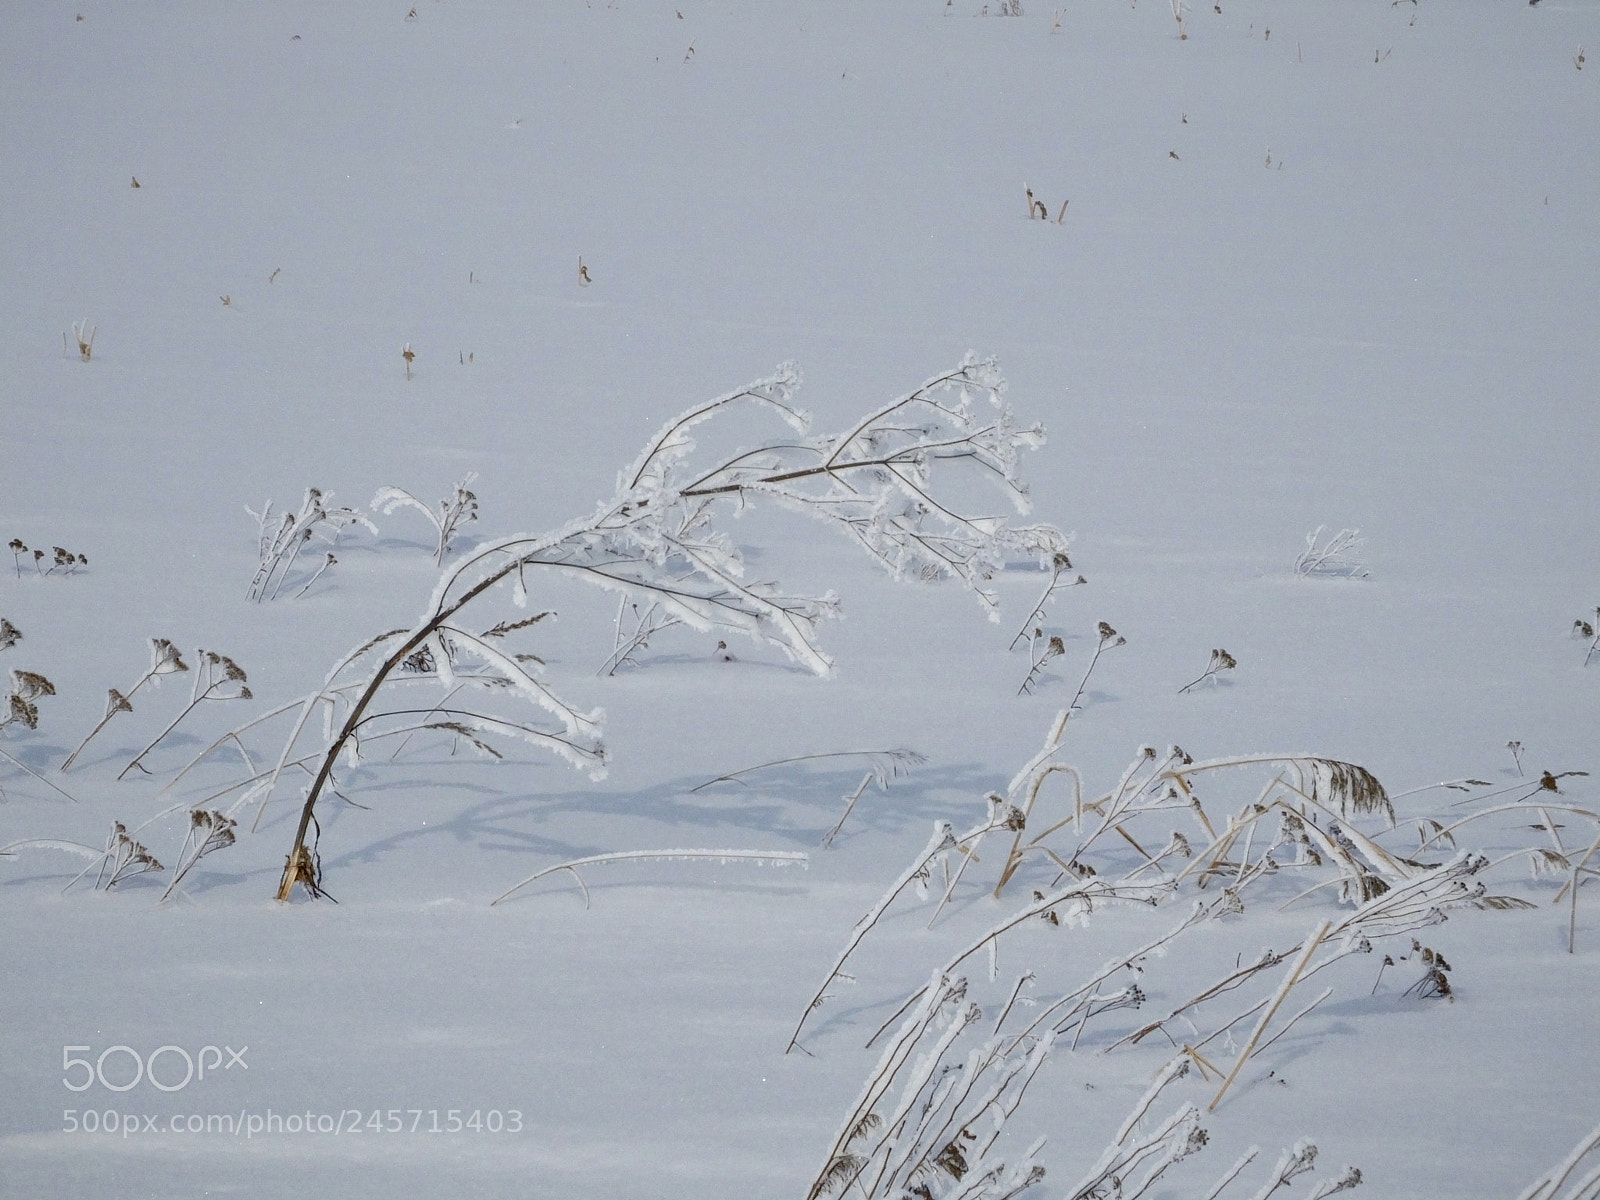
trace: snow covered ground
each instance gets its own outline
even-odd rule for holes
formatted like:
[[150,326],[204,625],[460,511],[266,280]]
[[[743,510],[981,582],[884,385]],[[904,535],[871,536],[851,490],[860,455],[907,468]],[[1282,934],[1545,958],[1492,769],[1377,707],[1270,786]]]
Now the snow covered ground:
[[[1541,772],[1593,771],[1600,663],[1568,632],[1600,604],[1600,8],[1593,0],[10,5],[0,10],[0,615],[23,634],[0,667],[40,673],[39,726],[0,729],[0,843],[53,838],[100,846],[115,819],[170,868],[96,891],[81,858],[35,845],[0,860],[0,1195],[804,1197],[880,1052],[861,1045],[946,956],[1028,900],[1057,869],[1032,860],[1001,901],[989,897],[1005,853],[997,834],[939,918],[908,894],[784,1053],[850,927],[915,857],[936,819],[962,831],[1008,783],[1070,701],[1108,621],[1128,640],[1106,651],[1056,757],[1110,791],[1139,746],[1179,744],[1199,760],[1255,752],[1310,754],[1363,766],[1397,798],[1386,846],[1416,852],[1416,820],[1447,820],[1534,788]],[[555,609],[521,634],[555,691],[583,709],[603,707],[610,771],[601,781],[525,746],[484,761],[445,731],[345,774],[320,808],[323,884],[338,903],[275,902],[299,807],[285,782],[254,831],[202,861],[160,904],[188,811],[241,774],[223,753],[164,793],[178,769],[231,726],[316,689],[340,655],[425,609],[438,572],[419,513],[368,509],[379,486],[433,501],[475,471],[479,512],[455,552],[590,514],[652,433],[676,414],[791,360],[821,430],[843,429],[974,350],[1002,367],[1010,402],[1045,446],[1024,458],[1029,518],[1073,532],[1073,573],[1044,630],[1063,639],[1032,695],[1018,696],[1029,661],[1007,647],[1048,576],[1004,571],[998,625],[958,583],[898,583],[824,526],[753,508],[730,525],[754,577],[839,593],[820,679],[758,643],[663,632],[610,676],[615,598],[571,580],[484,625]],[[1310,1136],[1365,1196],[1513,1197],[1600,1120],[1600,891],[1581,889],[1571,955],[1568,907],[1550,906],[1568,875],[1532,879],[1521,853],[1485,876],[1537,908],[1454,911],[1416,937],[1450,962],[1453,999],[1411,997],[1410,933],[1319,976],[1336,988],[1322,1006],[1248,1063],[1204,1124],[1211,1141],[1147,1194],[1199,1198],[1250,1144],[1262,1155],[1224,1196],[1253,1195],[1282,1148]],[[1033,1196],[1070,1196],[1176,1044],[1108,1049],[1269,946],[1280,951],[1355,910],[1287,869],[1146,966],[1140,1010],[1110,1010],[1058,1043],[1005,1132],[1013,1155],[1047,1135]],[[986,1013],[1030,967],[1038,996],[1074,986],[1179,920],[1192,898],[1096,910],[1086,927],[1033,922],[1001,944],[995,977],[965,966]],[[253,508],[294,508],[308,486],[368,514],[297,598],[322,554],[314,547],[274,602],[247,597],[258,564]],[[134,696],[133,710],[58,769],[148,660],[148,639],[234,659],[253,699],[205,703],[147,756],[148,773],[117,774],[186,704],[193,671]],[[491,909],[513,883],[568,858],[634,849],[721,847],[809,853],[802,869],[650,862],[552,876]],[[722,774],[780,758],[908,747],[927,760],[875,789],[825,850],[862,760],[816,759],[693,790]],[[1360,529],[1365,578],[1295,577],[1310,530]],[[1495,857],[1548,843],[1522,812],[1462,829],[1457,845]],[[165,1045],[208,1065],[178,1090],[116,1090]],[[1272,772],[1204,786],[1214,813],[1235,812]],[[1158,1111],[1217,1094],[1197,1070],[1164,1093]],[[1593,809],[1600,776],[1567,776],[1555,802]],[[1238,667],[1180,696],[1215,647]],[[1582,854],[1596,824],[1579,813],[1555,833]],[[1225,1072],[1252,1023],[1211,1045]],[[1442,780],[1486,780],[1469,791],[1399,793]],[[183,1075],[183,1054],[159,1057],[165,1087]]]

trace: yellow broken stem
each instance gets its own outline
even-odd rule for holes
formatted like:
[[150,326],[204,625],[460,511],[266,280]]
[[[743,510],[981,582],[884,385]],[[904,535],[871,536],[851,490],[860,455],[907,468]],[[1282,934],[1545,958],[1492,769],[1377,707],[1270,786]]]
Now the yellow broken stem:
[[1309,939],[1262,1015],[1232,1069],[1216,1095],[1209,1105],[1207,1111],[1214,1111],[1249,1058],[1266,1027],[1303,973],[1313,953],[1327,935],[1332,923],[1325,920],[1318,927]]

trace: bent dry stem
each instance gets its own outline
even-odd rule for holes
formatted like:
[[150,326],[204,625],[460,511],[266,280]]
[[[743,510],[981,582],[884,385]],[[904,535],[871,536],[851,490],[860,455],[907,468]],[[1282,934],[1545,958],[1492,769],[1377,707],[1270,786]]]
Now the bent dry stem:
[[[1065,536],[1049,525],[1010,527],[1001,516],[957,513],[933,491],[933,476],[957,462],[1000,483],[1019,513],[1027,510],[1025,490],[1015,472],[1020,452],[1043,443],[1040,429],[1017,427],[1002,402],[1004,383],[993,363],[969,355],[960,365],[866,416],[842,435],[775,440],[702,471],[685,462],[695,447],[689,431],[733,404],[748,401],[774,412],[803,436],[810,420],[789,402],[800,381],[795,367],[691,409],[664,425],[620,480],[617,492],[593,514],[539,538],[520,536],[482,547],[455,563],[441,576],[427,614],[376,666],[336,734],[324,743],[277,894],[286,901],[297,884],[320,888],[316,854],[309,844],[316,807],[340,754],[359,745],[364,725],[388,715],[377,695],[417,655],[426,650],[441,683],[452,687],[457,652],[484,663],[488,673],[563,722],[564,734],[499,720],[498,732],[519,734],[579,765],[598,769],[605,762],[597,714],[581,714],[535,680],[525,667],[452,621],[481,594],[507,581],[519,606],[527,601],[527,574],[541,570],[574,577],[639,600],[711,636],[736,633],[775,647],[819,675],[832,667],[816,640],[816,626],[838,610],[835,597],[785,594],[777,584],[746,584],[734,545],[712,525],[716,501],[765,498],[824,520],[846,534],[896,576],[960,579],[992,613],[998,601],[986,583],[1009,558],[1025,554],[1048,560],[1065,548]],[[385,639],[376,639],[345,658],[306,704],[263,794],[266,803],[317,702]],[[976,415],[975,396],[998,410],[992,419]]]

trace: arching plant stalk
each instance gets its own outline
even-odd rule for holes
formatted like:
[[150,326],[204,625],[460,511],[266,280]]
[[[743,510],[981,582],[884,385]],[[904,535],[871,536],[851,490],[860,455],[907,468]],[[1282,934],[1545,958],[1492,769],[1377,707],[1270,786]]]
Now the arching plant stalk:
[[[837,613],[836,597],[789,594],[776,584],[746,583],[733,541],[712,526],[721,501],[768,499],[824,521],[848,535],[896,577],[929,580],[952,576],[971,588],[993,619],[998,601],[985,583],[1010,559],[1029,555],[1049,564],[1067,539],[1052,526],[1009,526],[1002,516],[962,514],[937,495],[935,472],[941,462],[959,462],[998,483],[1020,513],[1027,510],[1026,491],[1015,473],[1020,453],[1043,443],[1040,429],[1017,427],[1003,402],[1004,382],[993,362],[968,355],[958,366],[865,417],[840,436],[806,437],[809,418],[791,403],[800,378],[792,363],[774,375],[687,411],[664,426],[619,478],[615,494],[592,514],[540,537],[518,536],[480,546],[445,569],[419,622],[375,639],[345,657],[305,703],[274,772],[258,790],[263,806],[272,798],[284,765],[301,757],[295,746],[320,703],[337,719],[329,723],[277,894],[287,901],[297,884],[316,895],[322,886],[312,834],[316,808],[342,756],[358,761],[362,739],[383,734],[386,720],[400,716],[382,702],[385,688],[407,676],[435,676],[447,690],[463,679],[514,692],[548,715],[545,724],[489,716],[467,707],[452,711],[451,721],[529,740],[598,775],[606,764],[598,711],[580,712],[539,681],[534,665],[493,645],[493,631],[475,634],[466,619],[475,602],[504,582],[519,607],[527,602],[529,581],[546,572],[581,579],[629,598],[710,636],[737,634],[780,648],[794,661],[821,675],[832,667],[816,638],[817,624]],[[707,470],[690,467],[693,428],[740,404],[775,412],[798,435],[732,454]],[[458,658],[478,663],[477,674],[456,674]]]

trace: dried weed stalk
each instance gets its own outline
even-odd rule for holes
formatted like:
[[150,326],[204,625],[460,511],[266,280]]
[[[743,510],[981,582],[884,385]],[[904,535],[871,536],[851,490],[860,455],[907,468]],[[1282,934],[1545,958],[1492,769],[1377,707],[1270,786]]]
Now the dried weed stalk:
[[[260,512],[245,508],[258,524],[257,542],[259,565],[246,596],[257,602],[276,599],[285,584],[298,557],[314,539],[321,538],[327,545],[336,546],[341,532],[353,525],[359,525],[376,535],[376,527],[362,514],[351,508],[329,506],[333,496],[313,487],[307,489],[298,512],[275,513],[270,499],[265,502]],[[321,574],[333,559],[330,553],[316,572]]]
[[1009,1009],[1003,1011],[988,1037],[974,1045],[983,1010],[966,1000],[967,980],[935,976],[924,990],[924,998],[889,1041],[827,1154],[808,1192],[808,1200],[850,1195],[867,1200],[892,1197],[962,1197],[968,1200],[1010,1200],[1043,1178],[1046,1170],[1036,1159],[1044,1140],[1038,1139],[1011,1162],[995,1154],[995,1144],[1052,1049],[1048,1036],[1007,1053],[998,1034]]
[[19,849],[44,849],[62,851],[90,860],[88,865],[64,886],[63,893],[93,871],[97,872],[94,887],[98,890],[109,890],[121,883],[145,873],[159,872],[165,869],[146,847],[132,837],[123,823],[114,822],[104,848],[99,850],[76,842],[51,839],[28,839],[0,847],[0,856],[9,856]]
[[[443,570],[423,617],[411,628],[378,635],[334,665],[321,688],[305,699],[274,771],[254,792],[265,805],[274,795],[287,765],[307,758],[300,744],[316,709],[340,713],[311,754],[319,759],[277,895],[286,901],[297,883],[317,884],[310,838],[315,810],[342,756],[359,756],[361,740],[388,735],[418,712],[389,704],[395,686],[406,683],[408,664],[429,664],[416,678],[435,678],[448,692],[462,682],[529,701],[550,719],[505,718],[472,703],[437,712],[483,736],[519,737],[598,774],[606,762],[598,710],[584,711],[548,689],[526,657],[512,656],[467,623],[477,601],[502,584],[519,607],[527,602],[529,585],[552,574],[580,579],[620,594],[714,637],[744,636],[778,648],[813,672],[826,673],[831,664],[817,640],[817,625],[838,612],[834,595],[796,595],[771,582],[746,582],[735,545],[714,523],[723,510],[766,499],[822,521],[842,532],[898,578],[961,580],[996,620],[997,599],[987,583],[1008,560],[1027,555],[1047,562],[1065,550],[1065,537],[1050,525],[1012,526],[1002,515],[964,513],[945,495],[942,479],[957,463],[998,485],[1019,512],[1027,511],[1027,493],[1017,474],[1021,454],[1043,443],[1042,430],[1017,425],[1004,401],[1005,384],[994,362],[969,355],[959,364],[833,435],[810,435],[809,418],[792,403],[800,378],[795,366],[689,410],[667,423],[619,478],[615,494],[593,513],[540,536],[516,536],[479,546]],[[695,427],[747,405],[776,416],[793,432],[704,466],[693,463]],[[251,594],[260,598],[292,560],[300,540],[333,515],[309,495],[300,517],[286,519],[273,534],[263,513],[262,566]],[[456,659],[477,665],[470,675],[458,675]]]
[[1216,648],[1211,651],[1207,667],[1201,676],[1179,689],[1179,695],[1184,694],[1209,680],[1215,686],[1220,672],[1234,670],[1238,665],[1233,656],[1226,649]]
[[1121,635],[1105,621],[1099,621],[1097,628],[1098,638],[1095,650],[1067,710],[1070,714],[1079,710],[1079,704],[1091,675],[1101,656],[1106,650],[1127,645],[1127,639]]
[[1028,204],[1029,220],[1038,219],[1049,223],[1062,224],[1070,201],[1064,199],[1057,216],[1052,220],[1049,214],[1049,210],[1043,201],[1037,198],[1031,189],[1025,185],[1025,193]]
[[883,750],[835,751],[787,757],[768,761],[720,775],[695,786],[689,792],[694,793],[717,784],[727,782],[738,783],[744,787],[744,777],[773,768],[806,762],[829,761],[839,759],[867,759],[871,775],[881,788],[886,789],[891,778],[900,776],[927,761],[925,756],[916,751],[902,748]]
[[0,713],[0,731],[14,724],[20,724],[31,730],[37,730],[39,719],[37,702],[40,698],[55,695],[56,689],[49,679],[38,673],[14,668],[10,673],[12,689],[6,696],[5,707]]
[[67,884],[68,889],[91,870],[97,868],[95,890],[110,890],[120,883],[143,874],[164,871],[164,867],[142,844],[133,838],[122,822],[114,822],[105,848],[99,857],[98,864],[92,864]]
[[[1518,1195],[1517,1200],[1593,1200],[1600,1191],[1600,1127],[1597,1127],[1575,1145],[1571,1151],[1560,1163],[1537,1179]],[[1569,1190],[1561,1191],[1587,1162],[1589,1170],[1575,1181]]]
[[13,538],[8,545],[14,557],[14,568],[18,579],[22,576],[21,566],[26,556],[31,556],[36,575],[41,577],[59,573],[65,575],[75,574],[79,569],[88,566],[87,556],[59,546],[52,546],[48,555],[49,565],[46,567],[47,555],[43,549],[31,549],[18,538]]
[[1294,574],[1299,577],[1326,576],[1350,578],[1366,578],[1370,571],[1355,557],[1366,541],[1359,536],[1359,530],[1343,529],[1321,541],[1326,528],[1320,525],[1306,536],[1306,547],[1296,559],[1293,566]]
[[189,827],[171,880],[161,899],[166,900],[201,859],[209,854],[233,845],[236,839],[236,821],[218,811],[198,808],[191,811]]
[[106,710],[103,717],[61,765],[59,769],[63,772],[67,771],[90,742],[119,712],[133,712],[131,699],[146,683],[157,684],[162,676],[184,672],[189,669],[172,641],[161,638],[151,638],[150,643],[151,662],[148,669],[125,694],[113,688],[108,690]]
[[1098,1200],[1115,1197],[1119,1200],[1133,1200],[1144,1195],[1175,1164],[1203,1149],[1209,1139],[1206,1131],[1199,1126],[1200,1112],[1193,1104],[1185,1104],[1148,1130],[1141,1125],[1164,1088],[1187,1075],[1191,1064],[1180,1055],[1159,1072],[1155,1080],[1135,1106],[1088,1174],[1067,1194],[1074,1200]]
[[[619,598],[612,650],[597,672],[598,676],[613,676],[621,669],[631,663],[637,664],[636,656],[647,648],[652,638],[667,629],[685,624],[682,620],[662,604],[653,602],[641,607],[639,602],[624,595]],[[633,629],[625,631],[625,620],[631,613]]]
[[824,848],[829,847],[841,830],[868,787],[874,784],[882,791],[888,792],[890,779],[908,770],[910,766],[925,761],[924,756],[909,750],[885,751],[872,765],[852,792],[844,797],[845,807],[839,819],[822,838],[820,845]]
[[[10,672],[11,688],[0,710],[0,733],[9,727],[19,725],[31,731],[37,729],[40,717],[37,701],[42,698],[55,695],[55,687],[48,678],[36,672],[15,669]],[[29,765],[4,749],[0,749],[0,757],[74,803],[78,800]],[[22,639],[21,631],[8,620],[0,618],[0,652],[10,648]],[[4,799],[4,791],[0,788],[0,799]]]
[[1595,621],[1580,619],[1574,621],[1572,630],[1574,637],[1589,641],[1583,665],[1587,667],[1596,654],[1600,652],[1600,607],[1596,607]]
[[[1047,1044],[1078,1046],[1090,1022],[1114,1022],[1163,989],[1146,974],[1174,942],[1203,925],[1240,919],[1263,890],[1284,894],[1283,874],[1297,872],[1319,881],[1289,900],[1336,888],[1340,909],[1322,917],[1295,944],[1229,962],[1206,987],[1164,1002],[1164,1015],[1095,1037],[1103,1054],[1164,1038],[1177,1053],[1085,1179],[1064,1195],[1081,1199],[1143,1196],[1170,1167],[1204,1144],[1193,1104],[1145,1128],[1156,1094],[1193,1068],[1212,1090],[1209,1105],[1215,1111],[1258,1059],[1314,1013],[1351,974],[1346,968],[1314,992],[1310,982],[1389,939],[1407,938],[1411,950],[1384,955],[1386,966],[1411,959],[1422,971],[1406,992],[1417,999],[1449,999],[1454,991],[1449,960],[1415,936],[1457,912],[1531,907],[1520,897],[1490,893],[1484,878],[1502,862],[1531,854],[1536,870],[1568,876],[1554,903],[1568,902],[1600,849],[1600,813],[1559,799],[1561,776],[1548,772],[1509,802],[1483,804],[1453,823],[1424,820],[1418,850],[1408,853],[1384,845],[1398,828],[1392,797],[1369,771],[1354,764],[1312,755],[1250,755],[1197,761],[1175,746],[1163,756],[1142,746],[1115,787],[1090,802],[1078,771],[1056,760],[1069,712],[1057,716],[1044,746],[1002,793],[988,796],[990,819],[958,838],[947,824],[853,931],[791,1038],[791,1049],[806,1021],[891,904],[943,862],[958,860],[934,914],[937,919],[988,832],[1013,830],[1012,850],[1000,866],[996,896],[1031,858],[1055,867],[1055,878],[1034,888],[1031,899],[960,947],[868,1040],[869,1046],[901,1023],[813,1186],[813,1195],[965,1195],[946,1177],[925,1174],[921,1191],[886,1167],[907,1146],[943,1148],[942,1134],[925,1139],[884,1101],[912,1067],[927,1081],[950,1078],[960,1057],[947,1023],[935,1025],[932,1014],[959,990],[962,1007],[972,1006],[961,964],[987,949],[994,982],[999,942],[1043,921],[1062,929],[1084,921],[1110,901],[1155,906],[1182,895],[1192,900],[1185,918],[1125,956],[1114,958],[1076,986],[1042,995],[1032,969],[1010,993],[984,1054],[1010,1062]],[[1496,860],[1457,848],[1444,861],[1417,858],[1472,821],[1521,813],[1540,821],[1531,827],[1552,843]],[[1600,1145],[1598,1134],[1525,1195],[1525,1200],[1593,1200],[1600,1169],[1563,1194],[1581,1158]],[[1268,1198],[1314,1168],[1316,1147],[1304,1141],[1284,1152],[1255,1196]],[[1267,774],[1266,784],[1230,816],[1216,810],[1212,781],[1251,769]],[[1587,852],[1560,843],[1553,817],[1591,821],[1594,839]],[[1071,785],[1054,818],[1042,817],[1041,790],[1058,774]],[[1359,1186],[1362,1173],[1348,1167],[1310,1191],[1323,1198]],[[1259,1152],[1253,1147],[1204,1195],[1214,1200],[1242,1177]],[[1151,830],[1169,830],[1177,819],[1192,822],[1199,837],[1173,832],[1159,853]],[[1475,780],[1443,784],[1455,792],[1483,785]],[[909,1058],[906,1037],[927,1038]]]
[[857,787],[843,798],[845,807],[839,819],[822,839],[820,845],[824,848],[830,846],[869,787],[874,785],[886,793],[892,780],[906,774],[914,767],[926,763],[926,757],[915,750],[898,748],[885,750],[843,751],[827,752],[786,757],[730,772],[705,781],[690,789],[692,794],[721,783],[735,783],[745,787],[745,777],[773,768],[811,762],[829,762],[848,759],[866,759],[867,769]]
[[[73,342],[75,342],[79,359],[86,363],[91,361],[97,326],[89,329],[87,318],[83,321],[74,323],[71,328]],[[63,332],[63,357],[71,357],[71,345],[68,341],[67,334]]]
[[1028,673],[1019,687],[1017,695],[1032,695],[1039,680],[1040,673],[1049,662],[1065,654],[1065,644],[1060,636],[1050,636],[1043,650],[1038,652],[1033,659]]
[[468,488],[477,478],[476,472],[469,472],[454,485],[453,494],[441,499],[436,512],[410,493],[395,487],[380,488],[369,505],[375,511],[390,516],[398,507],[411,507],[422,513],[433,526],[437,535],[435,557],[437,566],[442,564],[462,526],[477,520],[478,512],[477,496]]
[[1072,569],[1071,561],[1065,551],[1052,556],[1051,566],[1052,576],[1045,590],[1008,647],[1014,651],[1021,642],[1036,643],[1043,635],[1042,625],[1048,604],[1058,590],[1086,584],[1087,580],[1080,573],[1064,584],[1063,575]]
[[[229,657],[205,649],[196,652],[197,666],[189,703],[159,735],[134,756],[118,775],[120,780],[136,769],[149,774],[148,768],[143,766],[143,759],[201,704],[207,701],[249,700],[253,696],[246,682],[246,673]],[[113,701],[107,719],[117,710]]]

